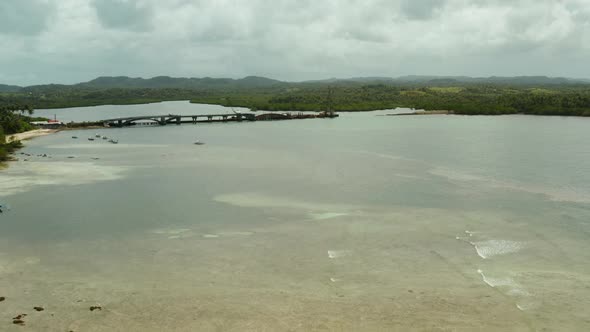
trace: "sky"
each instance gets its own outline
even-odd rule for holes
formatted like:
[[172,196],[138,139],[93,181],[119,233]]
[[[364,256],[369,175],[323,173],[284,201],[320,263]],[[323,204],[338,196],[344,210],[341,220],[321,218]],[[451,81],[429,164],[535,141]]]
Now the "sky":
[[590,0],[0,0],[0,83],[22,85],[53,83],[76,83],[102,76],[152,77],[162,75],[181,77],[226,77],[237,78],[253,75],[291,81],[331,78],[378,76],[429,75],[503,76],[536,75],[582,78],[590,78]]

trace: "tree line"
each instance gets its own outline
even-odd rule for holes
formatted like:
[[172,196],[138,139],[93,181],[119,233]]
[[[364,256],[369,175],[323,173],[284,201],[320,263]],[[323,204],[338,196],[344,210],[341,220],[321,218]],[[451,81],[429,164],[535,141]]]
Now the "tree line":
[[21,143],[17,141],[11,142],[6,142],[6,135],[17,133],[32,129],[30,122],[31,118],[30,117],[33,113],[33,108],[29,105],[8,104],[10,105],[0,105],[0,162],[7,160],[12,152],[21,146]]
[[96,88],[54,85],[27,88],[21,92],[0,94],[0,106],[21,105],[30,105],[36,108],[60,108],[114,104],[136,104],[178,100],[189,100],[193,102],[274,111],[324,111],[328,106],[328,91],[331,91],[331,101],[329,106],[336,111],[368,111],[401,107],[430,110],[448,110],[460,114],[486,114],[490,115],[522,113],[526,114],[590,116],[590,85],[516,86],[493,84],[442,85],[437,86],[400,84],[344,82],[331,84],[323,83],[294,83],[261,87],[245,87],[189,89],[175,88]]

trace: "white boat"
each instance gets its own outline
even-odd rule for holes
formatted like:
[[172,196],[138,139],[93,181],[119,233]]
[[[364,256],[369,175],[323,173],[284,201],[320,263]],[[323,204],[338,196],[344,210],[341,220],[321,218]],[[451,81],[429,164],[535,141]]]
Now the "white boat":
[[194,142],[195,145],[203,145],[206,143],[196,140],[198,141]]

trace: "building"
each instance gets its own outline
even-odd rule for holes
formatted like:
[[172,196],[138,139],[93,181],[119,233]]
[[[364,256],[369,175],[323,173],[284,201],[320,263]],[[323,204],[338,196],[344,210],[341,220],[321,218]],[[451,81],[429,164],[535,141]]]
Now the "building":
[[45,129],[56,129],[61,127],[64,126],[64,123],[60,121],[56,120],[49,120],[47,121],[32,121],[31,124],[38,127]]

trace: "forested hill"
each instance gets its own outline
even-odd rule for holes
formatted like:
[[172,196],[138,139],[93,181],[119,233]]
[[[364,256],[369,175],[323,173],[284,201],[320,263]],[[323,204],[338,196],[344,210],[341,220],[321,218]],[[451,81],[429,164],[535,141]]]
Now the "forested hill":
[[540,76],[500,77],[436,76],[419,76],[415,75],[394,78],[382,77],[332,78],[331,79],[296,82],[281,81],[257,76],[250,76],[239,79],[225,78],[189,78],[161,76],[146,79],[123,76],[104,76],[85,82],[70,85],[56,84],[35,85],[26,87],[0,84],[0,92],[26,92],[53,91],[57,89],[102,89],[125,88],[172,89],[188,89],[205,90],[262,88],[316,84],[369,84],[374,83],[399,85],[442,86],[482,84],[531,87],[544,86],[590,84],[590,80]]
[[533,86],[564,85],[590,84],[590,80],[558,77],[536,76],[527,76],[505,77],[496,76],[486,77],[450,76],[431,76],[412,75],[408,76],[403,76],[395,78],[381,77],[362,77],[343,79],[338,79],[334,78],[325,80],[307,81],[315,83],[328,83],[332,84],[346,82],[369,83],[376,82],[388,84],[405,85],[437,85],[476,84],[522,86],[535,87]]
[[267,78],[254,76],[249,76],[241,79],[221,78],[212,78],[208,77],[202,78],[177,78],[166,76],[159,76],[148,79],[120,76],[118,77],[100,77],[85,83],[80,83],[75,85],[80,87],[97,88],[170,88],[193,89],[232,88],[266,87],[284,83],[279,81]]
[[176,100],[189,100],[193,102],[245,107],[253,109],[276,111],[322,111],[328,108],[327,96],[331,95],[329,107],[337,111],[365,111],[403,107],[431,110],[447,110],[462,114],[508,114],[517,113],[551,115],[567,115],[590,116],[590,82],[565,78],[535,77],[500,77],[476,78],[453,76],[446,77],[434,76],[407,76],[398,78],[372,77],[299,82],[287,82],[252,76],[240,79],[222,78],[176,78],[161,76],[148,79],[121,77],[101,77],[88,82],[71,85],[50,84],[25,87],[9,87],[0,92],[0,106],[29,105],[34,108],[59,108],[113,104],[136,104]]
[[0,93],[5,92],[19,92],[22,88],[23,87],[12,85],[10,85],[0,84]]

